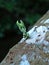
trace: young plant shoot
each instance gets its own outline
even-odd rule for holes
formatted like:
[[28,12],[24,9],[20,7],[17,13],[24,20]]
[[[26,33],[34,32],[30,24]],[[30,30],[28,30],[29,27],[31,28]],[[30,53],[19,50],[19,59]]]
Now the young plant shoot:
[[26,28],[22,20],[21,19],[19,23],[18,20],[16,23],[19,28],[19,29],[23,34],[23,38],[28,38],[29,36],[30,35],[26,32]]

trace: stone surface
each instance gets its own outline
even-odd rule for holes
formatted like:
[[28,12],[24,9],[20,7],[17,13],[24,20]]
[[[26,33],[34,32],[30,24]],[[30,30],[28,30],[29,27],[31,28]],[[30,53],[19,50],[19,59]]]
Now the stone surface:
[[[49,23],[48,22],[49,22],[49,11],[41,19],[39,19],[39,21],[37,21],[37,22],[30,31],[27,32],[29,33],[30,37],[29,39],[24,39],[23,37],[22,40],[20,42],[18,42],[19,43],[14,46],[9,51],[5,58],[3,59],[3,61],[0,63],[0,65],[49,65]],[[48,19],[48,20],[47,19]],[[47,21],[46,20],[47,20]],[[46,22],[46,23],[45,22]],[[47,23],[48,23],[48,24]],[[44,26],[44,27],[43,27]],[[27,42],[26,42],[27,41]]]

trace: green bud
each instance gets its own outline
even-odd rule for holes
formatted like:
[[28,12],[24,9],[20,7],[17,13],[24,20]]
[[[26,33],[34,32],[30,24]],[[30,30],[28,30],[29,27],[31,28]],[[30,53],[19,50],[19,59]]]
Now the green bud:
[[30,37],[28,36],[30,35],[26,32],[26,28],[22,20],[21,19],[19,23],[18,20],[16,23],[19,28],[19,30],[23,33],[23,37],[26,38]]

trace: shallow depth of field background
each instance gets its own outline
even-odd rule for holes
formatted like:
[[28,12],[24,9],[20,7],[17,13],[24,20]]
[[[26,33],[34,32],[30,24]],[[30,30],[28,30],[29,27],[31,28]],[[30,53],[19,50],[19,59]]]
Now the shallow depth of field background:
[[49,9],[49,0],[0,0],[0,62],[1,62],[8,52],[10,48],[14,46],[16,43],[17,45],[17,43],[22,37],[22,33],[21,33],[16,25],[16,21],[19,20],[23,20],[24,23],[27,29],[27,31],[35,24],[37,20],[45,14]]

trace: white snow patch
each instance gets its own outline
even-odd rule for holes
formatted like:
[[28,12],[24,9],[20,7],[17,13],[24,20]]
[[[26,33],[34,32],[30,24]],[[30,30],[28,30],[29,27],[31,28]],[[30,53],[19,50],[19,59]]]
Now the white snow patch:
[[23,61],[27,60],[27,55],[24,54],[21,58]]
[[49,44],[49,42],[45,40],[43,42],[44,45],[48,46]]
[[27,60],[27,56],[25,54],[20,58],[22,59],[19,65],[30,65],[29,61]]
[[28,44],[32,44],[30,43],[34,44],[36,40],[35,38],[33,39],[27,39],[25,42]]
[[[35,31],[31,31],[33,32],[29,34],[29,37],[32,38],[37,37],[37,32]],[[36,34],[36,35],[35,36],[35,34]]]
[[[46,32],[49,31],[48,28],[49,30],[49,25],[48,27],[44,26],[41,26],[37,27],[39,26],[34,26],[32,29],[27,32],[28,33],[30,38],[26,39],[27,38],[22,38],[22,40],[18,43],[21,43],[25,41],[27,44],[32,44],[30,43],[35,44],[42,44],[42,43],[46,45],[48,45],[49,42],[44,40],[45,38]],[[49,21],[49,19],[46,20]],[[45,20],[45,22],[46,22],[46,21]]]
[[[49,42],[43,40],[45,39],[45,35],[48,30],[46,26],[39,26],[39,27],[36,27],[36,30],[34,26],[34,29],[31,30],[30,32],[28,32],[30,36],[30,38],[25,41],[27,44],[31,44],[32,43],[32,44],[41,44],[41,43],[44,43],[46,46]],[[34,29],[35,29],[35,30]]]
[[48,19],[43,23],[49,23],[49,19]]
[[44,31],[47,32],[47,27],[45,26],[41,26],[37,28],[36,31],[41,33],[41,35]]
[[19,43],[21,43],[25,41],[26,39],[27,38],[22,38]]
[[37,26],[34,26],[32,29],[27,32],[31,38],[31,34],[35,31],[33,30],[36,30]]
[[43,44],[43,41],[45,37],[43,37],[37,42],[36,40],[35,44]]

